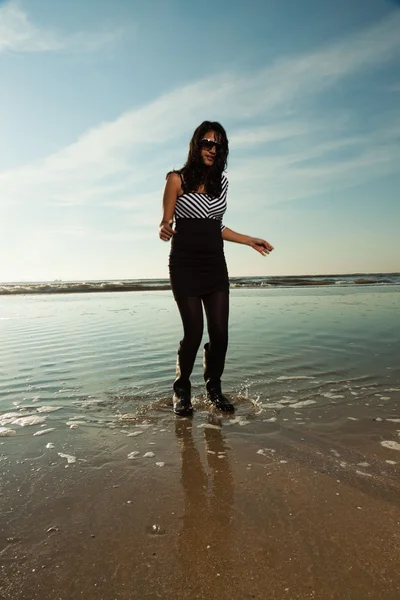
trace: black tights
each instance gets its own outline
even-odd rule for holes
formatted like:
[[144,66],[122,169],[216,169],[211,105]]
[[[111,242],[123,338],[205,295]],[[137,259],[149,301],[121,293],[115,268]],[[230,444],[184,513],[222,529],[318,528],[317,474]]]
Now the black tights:
[[176,299],[183,325],[184,336],[180,343],[178,352],[177,375],[178,379],[175,383],[179,385],[188,385],[190,377],[203,334],[203,304],[205,309],[209,338],[209,343],[206,348],[210,358],[209,363],[213,367],[210,376],[219,380],[223,372],[228,342],[229,296],[228,289],[199,297],[180,297]]

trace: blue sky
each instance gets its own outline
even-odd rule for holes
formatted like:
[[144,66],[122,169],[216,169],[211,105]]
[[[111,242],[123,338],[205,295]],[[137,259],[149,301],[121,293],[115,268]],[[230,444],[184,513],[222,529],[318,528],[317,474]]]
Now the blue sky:
[[157,239],[165,172],[183,165],[192,131],[203,119],[218,120],[226,127],[230,143],[228,211],[223,222],[238,232],[265,238],[276,247],[274,253],[264,258],[248,247],[225,243],[230,275],[268,275],[400,271],[400,142],[400,3],[387,0],[338,0],[334,2],[311,0],[256,0],[239,4],[217,0],[194,3],[185,1],[85,0],[23,0],[0,3],[0,281],[71,279],[108,279],[166,277],[169,246]]

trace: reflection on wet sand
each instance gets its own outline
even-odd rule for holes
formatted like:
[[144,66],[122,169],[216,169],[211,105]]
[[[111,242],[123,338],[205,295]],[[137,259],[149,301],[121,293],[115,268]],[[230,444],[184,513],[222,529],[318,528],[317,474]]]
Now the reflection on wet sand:
[[[77,462],[67,467],[54,459],[59,447],[48,454],[38,454],[21,456],[18,444],[0,471],[1,496],[0,533],[0,596],[6,600],[78,599],[112,600],[195,600],[279,600],[383,598],[387,600],[399,600],[400,545],[397,465],[387,464],[396,451],[371,443],[378,436],[372,422],[369,435],[358,423],[334,430],[287,435],[283,430],[279,435],[238,437],[224,418],[222,431],[211,423],[199,425],[200,413],[193,420],[179,419],[158,438],[154,429],[132,439],[121,433],[124,443],[116,450],[114,437],[102,446],[102,438],[94,435],[85,447],[76,438],[75,445],[61,447],[68,452],[77,451]],[[125,458],[134,447],[139,454],[135,461]],[[157,466],[158,458],[165,458],[165,468]],[[150,447],[156,456],[144,458]]]
[[234,490],[234,481],[230,462],[229,449],[220,429],[204,427],[205,454],[208,471],[203,463],[194,439],[192,422],[188,420],[180,420],[176,422],[175,430],[180,450],[181,460],[181,480],[184,497],[184,511],[178,545],[179,551],[181,575],[185,582],[185,586],[191,588],[193,592],[206,591],[210,577],[215,585],[215,577],[228,576],[233,572],[233,559],[231,555]]

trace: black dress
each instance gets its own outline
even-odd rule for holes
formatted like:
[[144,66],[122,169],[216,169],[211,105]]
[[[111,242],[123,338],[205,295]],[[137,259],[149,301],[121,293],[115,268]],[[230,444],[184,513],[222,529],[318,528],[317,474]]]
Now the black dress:
[[205,193],[185,193],[178,197],[175,208],[175,233],[172,238],[169,266],[171,288],[176,299],[183,296],[194,296],[201,297],[218,291],[229,290],[229,281],[227,267],[225,259],[222,232],[224,228],[222,224],[222,217],[226,210],[228,181],[224,175],[222,181],[222,192],[218,198],[214,198]]

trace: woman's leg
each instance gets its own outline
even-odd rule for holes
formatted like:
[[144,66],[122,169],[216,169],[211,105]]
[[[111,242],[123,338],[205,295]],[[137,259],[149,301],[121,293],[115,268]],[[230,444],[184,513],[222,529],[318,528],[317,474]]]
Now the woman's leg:
[[229,290],[223,290],[203,297],[203,301],[206,313],[209,338],[209,343],[205,345],[204,352],[204,378],[206,382],[207,395],[221,410],[232,411],[234,407],[221,392],[221,378],[224,370],[225,360],[228,344],[229,299]]
[[[184,336],[179,345],[177,359],[176,379],[174,383],[174,410],[179,414],[187,410],[190,404],[190,393],[191,389],[190,378],[203,333],[203,311],[200,297],[179,297],[176,300],[183,324]],[[183,403],[183,407],[179,405]]]
[[207,347],[210,357],[216,357],[207,367],[212,370],[210,377],[220,379],[224,369],[226,352],[228,345],[229,298],[229,291],[219,291],[203,297],[203,301],[207,319],[207,325],[209,337],[209,343]]

